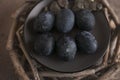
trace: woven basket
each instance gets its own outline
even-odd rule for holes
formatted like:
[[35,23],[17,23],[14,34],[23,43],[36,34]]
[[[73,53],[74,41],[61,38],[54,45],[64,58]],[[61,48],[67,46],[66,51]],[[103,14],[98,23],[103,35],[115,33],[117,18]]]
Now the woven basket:
[[120,45],[120,31],[119,27],[116,26],[119,24],[115,24],[114,18],[109,11],[109,9],[105,6],[103,9],[107,19],[110,27],[111,29],[111,38],[110,43],[105,54],[103,58],[100,63],[95,66],[97,67],[92,67],[83,71],[75,73],[61,73],[50,70],[39,64],[33,59],[28,55],[24,46],[23,37],[23,29],[25,21],[27,16],[31,10],[40,0],[28,0],[26,1],[25,1],[24,5],[19,9],[12,15],[13,19],[13,24],[10,31],[8,40],[7,45],[7,50],[8,50],[14,66],[15,67],[15,71],[17,75],[19,80],[51,80],[49,79],[54,80],[116,80],[116,79],[115,75],[119,72],[120,72],[120,52],[119,53]]

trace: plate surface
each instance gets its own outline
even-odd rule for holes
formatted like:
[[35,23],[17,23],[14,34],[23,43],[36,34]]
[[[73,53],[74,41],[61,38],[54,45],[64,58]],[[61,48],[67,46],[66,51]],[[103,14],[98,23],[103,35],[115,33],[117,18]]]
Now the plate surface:
[[[96,24],[94,30],[90,33],[94,33],[93,34],[96,38],[98,42],[98,48],[96,52],[94,53],[96,54],[91,55],[87,55],[83,53],[79,52],[77,52],[77,54],[74,60],[69,62],[65,62],[59,59],[55,54],[55,52],[51,55],[47,57],[39,56],[38,56],[34,54],[33,45],[34,41],[38,35],[39,34],[34,33],[32,28],[33,26],[32,22],[33,22],[34,19],[40,11],[44,6],[45,2],[41,3],[43,4],[39,3],[35,8],[34,7],[27,19],[25,24],[24,31],[24,37],[26,48],[28,53],[41,64],[53,70],[61,72],[77,72],[85,69],[93,65],[101,58],[102,58],[106,50],[109,43],[110,37],[110,31],[108,23],[106,18],[103,12],[104,11],[101,11],[93,12],[94,15],[96,20]],[[76,25],[73,30],[69,33],[66,35],[69,35],[73,37],[73,39],[78,31],[79,33],[79,31],[76,27]],[[55,33],[54,36],[56,40],[57,40],[59,36],[64,35],[59,33],[55,30],[52,30],[51,33]],[[33,14],[35,13],[37,14],[31,17],[29,16]],[[38,10],[36,11],[38,12],[35,12],[36,10],[33,9],[40,9]],[[46,6],[48,4],[47,2]]]

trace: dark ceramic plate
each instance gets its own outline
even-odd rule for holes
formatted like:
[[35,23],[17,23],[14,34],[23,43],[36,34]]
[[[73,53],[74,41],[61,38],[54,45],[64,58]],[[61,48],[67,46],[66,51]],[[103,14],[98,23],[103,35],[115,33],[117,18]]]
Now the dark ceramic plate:
[[[92,32],[93,34],[96,38],[98,42],[98,48],[94,55],[88,55],[83,53],[77,52],[77,54],[74,60],[69,62],[65,62],[59,59],[55,54],[55,52],[51,55],[47,57],[45,57],[41,56],[41,57],[34,54],[33,47],[34,40],[36,39],[37,35],[37,34],[33,32],[32,28],[33,26],[32,22],[34,19],[38,14],[44,6],[48,5],[52,0],[45,0],[41,2],[34,8],[33,9],[29,15],[26,21],[24,29],[24,37],[26,48],[28,53],[41,64],[53,70],[61,72],[77,72],[85,69],[93,65],[101,58],[102,58],[106,50],[109,43],[110,35],[110,30],[108,24],[108,23],[104,14],[103,11],[101,11],[93,12],[94,16],[95,14],[96,24],[94,30]],[[74,28],[71,32],[66,35],[69,35],[73,37],[75,36],[75,35],[79,30],[76,28]],[[55,30],[54,30],[52,31],[51,32],[51,33],[55,33],[54,37],[55,37],[56,40],[59,36],[63,35],[59,33]]]

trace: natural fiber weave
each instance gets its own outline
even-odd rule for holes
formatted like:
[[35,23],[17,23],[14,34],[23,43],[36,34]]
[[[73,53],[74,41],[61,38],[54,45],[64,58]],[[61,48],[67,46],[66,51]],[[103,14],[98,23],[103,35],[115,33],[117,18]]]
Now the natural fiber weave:
[[[103,7],[102,10],[104,10],[106,17],[108,21],[109,25],[111,29],[111,38],[110,43],[107,50],[105,55],[97,65],[96,63],[96,66],[80,72],[74,73],[61,73],[55,72],[46,68],[47,67],[42,66],[39,64],[28,55],[24,46],[23,35],[23,29],[26,18],[28,14],[31,10],[39,1],[37,0],[27,0],[23,6],[19,9],[17,10],[15,14],[12,15],[13,19],[13,24],[11,28],[7,44],[7,48],[9,51],[10,56],[12,60],[14,67],[19,79],[22,80],[44,80],[45,78],[46,77],[50,78],[53,80],[89,80],[115,80],[116,77],[114,76],[119,72],[120,72],[120,52],[120,26],[119,28],[117,23],[116,25],[114,20],[111,14],[108,9],[109,8]],[[60,5],[63,6],[65,5]]]

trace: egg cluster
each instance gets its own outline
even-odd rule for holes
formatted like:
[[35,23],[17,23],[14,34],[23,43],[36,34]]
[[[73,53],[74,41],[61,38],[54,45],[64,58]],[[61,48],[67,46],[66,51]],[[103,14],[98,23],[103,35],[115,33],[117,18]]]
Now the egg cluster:
[[[59,12],[55,13],[51,11],[44,11],[40,13],[39,14],[37,18],[36,16],[33,27],[33,31],[37,33],[37,35],[39,35],[34,42],[34,50],[37,55],[42,56],[48,56],[53,54],[51,53],[57,54],[57,55],[60,59],[65,61],[69,61],[74,59],[78,51],[79,55],[82,51],[85,54],[94,54],[96,52],[97,48],[97,41],[90,31],[92,31],[94,29],[95,25],[95,18],[93,14],[90,10],[84,9],[83,9],[76,11],[75,12],[70,9],[61,9]],[[74,29],[74,28],[78,30],[77,34],[73,35],[76,37],[70,36],[67,35]],[[58,32],[60,36],[59,36],[56,40],[54,31]]]

